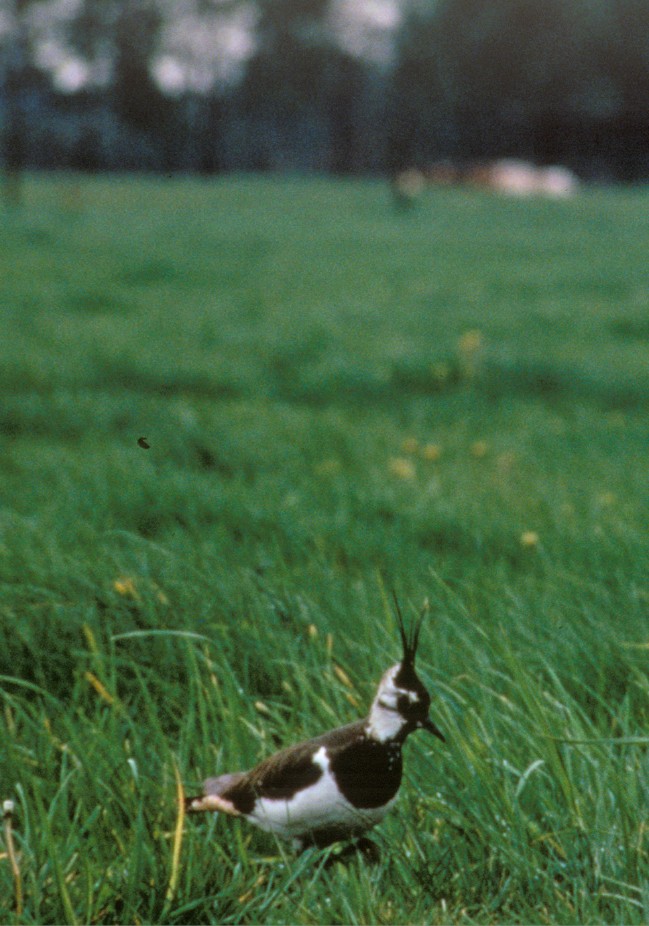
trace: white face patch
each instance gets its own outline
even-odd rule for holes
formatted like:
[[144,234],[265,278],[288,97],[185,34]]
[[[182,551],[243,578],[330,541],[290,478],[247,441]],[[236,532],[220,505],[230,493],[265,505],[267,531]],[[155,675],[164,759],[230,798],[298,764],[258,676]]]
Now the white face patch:
[[368,734],[373,738],[382,742],[396,737],[407,722],[398,710],[399,697],[406,697],[411,704],[419,701],[419,697],[415,692],[398,687],[394,681],[401,667],[399,663],[388,669],[382,678],[374,701],[370,711],[368,726]]

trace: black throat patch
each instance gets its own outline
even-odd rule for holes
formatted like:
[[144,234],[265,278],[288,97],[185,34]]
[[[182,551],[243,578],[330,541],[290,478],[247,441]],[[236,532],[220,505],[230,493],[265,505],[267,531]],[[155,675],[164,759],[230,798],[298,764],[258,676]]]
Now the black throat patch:
[[363,739],[347,750],[333,757],[331,763],[331,771],[341,792],[348,801],[357,808],[375,808],[383,806],[395,796],[400,786],[402,774],[402,759],[401,748],[398,742],[384,743],[375,742],[369,739]]

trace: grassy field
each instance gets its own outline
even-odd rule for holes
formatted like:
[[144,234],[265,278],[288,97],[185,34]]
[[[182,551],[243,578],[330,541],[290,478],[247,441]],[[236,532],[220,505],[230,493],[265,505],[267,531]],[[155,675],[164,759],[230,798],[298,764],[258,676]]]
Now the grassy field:
[[[646,923],[649,916],[649,479],[649,191],[593,189],[567,202],[515,201],[476,192],[429,191],[410,213],[397,213],[380,182],[240,178],[212,180],[30,178],[23,211],[0,215],[0,696],[0,800],[12,799],[17,875],[0,839],[0,921],[4,923]],[[375,833],[382,860],[336,860],[336,849],[294,856],[284,845],[234,819],[181,817],[177,796],[210,773],[247,767],[277,747],[362,716],[382,672],[399,654],[394,618],[385,602],[394,587],[410,616],[430,601],[418,660],[446,746],[421,734],[408,740],[399,806]]]

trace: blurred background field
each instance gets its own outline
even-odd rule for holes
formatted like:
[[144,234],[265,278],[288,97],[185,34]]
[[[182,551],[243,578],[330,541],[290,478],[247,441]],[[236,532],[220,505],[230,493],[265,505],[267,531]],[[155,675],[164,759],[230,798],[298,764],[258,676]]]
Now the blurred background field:
[[[649,913],[648,563],[649,251],[645,189],[587,190],[566,201],[505,199],[477,190],[431,188],[405,213],[395,209],[385,183],[369,179],[79,177],[28,175],[21,210],[1,215],[0,514],[0,798],[14,800],[21,898],[7,858],[0,852],[0,919],[4,922],[381,922],[645,922]],[[207,774],[251,765],[274,748],[360,716],[383,669],[398,655],[394,621],[384,597],[395,587],[408,614],[431,603],[421,643],[421,672],[434,694],[434,715],[449,746],[414,737],[407,745],[406,776],[398,809],[376,834],[384,855],[376,868],[355,860],[325,868],[322,853],[294,858],[269,837],[230,820],[179,819],[176,776],[190,787]]]

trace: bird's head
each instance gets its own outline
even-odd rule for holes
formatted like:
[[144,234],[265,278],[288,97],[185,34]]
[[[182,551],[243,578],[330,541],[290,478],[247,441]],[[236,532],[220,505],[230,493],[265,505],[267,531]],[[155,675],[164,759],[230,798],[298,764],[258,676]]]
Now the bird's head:
[[384,674],[381,680],[369,714],[368,732],[371,737],[380,741],[395,740],[402,741],[410,733],[418,729],[425,729],[445,742],[444,736],[429,717],[431,697],[415,670],[415,661],[421,626],[425,610],[407,632],[396,596],[395,603],[399,629],[403,648],[403,656],[400,662],[389,668]]

